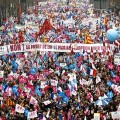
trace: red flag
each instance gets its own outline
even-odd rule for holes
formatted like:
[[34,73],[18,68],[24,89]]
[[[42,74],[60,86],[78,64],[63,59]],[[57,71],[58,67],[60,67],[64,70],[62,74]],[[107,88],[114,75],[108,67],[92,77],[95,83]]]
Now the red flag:
[[73,55],[74,53],[74,47],[73,49],[72,44],[70,44],[69,49],[71,49],[70,55]]
[[39,35],[41,35],[45,33],[45,34],[50,30],[55,28],[53,27],[48,19],[46,19],[43,24],[41,28],[40,27]]
[[35,33],[35,39],[37,43],[38,35],[39,37],[38,33]]
[[74,53],[74,49],[72,47],[70,54],[71,55],[75,54]]
[[106,17],[105,16],[104,23],[106,31],[108,30],[108,24],[107,26],[108,22],[108,18]]
[[19,31],[18,35],[19,39],[19,43],[22,43],[24,40],[22,31]]

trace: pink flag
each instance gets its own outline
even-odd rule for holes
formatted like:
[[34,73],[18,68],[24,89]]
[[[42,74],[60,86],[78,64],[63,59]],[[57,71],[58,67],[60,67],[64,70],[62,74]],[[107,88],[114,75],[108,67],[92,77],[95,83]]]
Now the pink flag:
[[113,69],[114,66],[112,64],[108,64],[108,69]]
[[0,85],[0,90],[2,90],[2,85]]
[[71,116],[70,110],[69,109],[68,116],[67,120],[70,120]]
[[56,93],[57,92],[57,88],[54,86],[52,86],[53,92]]
[[70,89],[68,88],[65,92],[67,97],[70,97]]

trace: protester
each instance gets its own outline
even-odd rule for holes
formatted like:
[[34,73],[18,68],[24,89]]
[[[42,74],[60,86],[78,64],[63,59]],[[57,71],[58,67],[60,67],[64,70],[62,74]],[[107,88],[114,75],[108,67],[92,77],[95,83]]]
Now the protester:
[[[2,54],[0,60],[0,69],[1,73],[0,77],[0,119],[5,120],[28,119],[39,120],[90,120],[94,118],[94,113],[100,113],[100,120],[110,120],[114,119],[111,112],[120,111],[120,65],[114,64],[114,54],[120,52],[119,48],[112,51],[111,52],[107,50],[100,53],[96,51],[91,50],[90,52],[86,51],[78,52],[71,51],[71,53],[63,52],[55,52],[49,51],[45,52],[37,51],[14,53]],[[9,19],[5,24],[1,36],[1,45],[16,44],[26,42],[37,42],[64,43],[91,43],[89,44],[98,43],[103,43],[107,41],[106,37],[106,33],[108,29],[112,27],[117,27],[119,23],[118,17],[114,15],[112,16],[107,15],[107,19],[105,13],[98,17],[96,13],[92,13],[93,6],[85,3],[78,4],[74,5],[71,2],[69,6],[64,5],[60,5],[55,2],[49,2],[47,3],[38,5],[38,11],[40,12],[37,17],[35,13],[29,14],[23,14],[21,20],[21,25],[16,24],[13,19]],[[91,21],[88,23],[89,19]],[[105,23],[102,22],[105,20]]]

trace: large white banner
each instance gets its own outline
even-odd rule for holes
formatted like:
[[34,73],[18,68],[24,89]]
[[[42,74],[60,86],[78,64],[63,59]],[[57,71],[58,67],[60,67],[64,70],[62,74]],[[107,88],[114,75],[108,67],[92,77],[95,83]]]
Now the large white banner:
[[[75,52],[80,52],[82,53],[84,51],[91,52],[91,48],[93,52],[101,52],[106,49],[108,48],[106,47],[104,47],[103,44],[83,44],[77,43],[79,44],[73,43],[74,44],[66,43],[46,43],[36,42],[34,43],[26,43],[18,44],[14,44],[3,46],[0,47],[0,55],[5,54],[7,54],[13,52],[20,52],[35,51],[45,51],[43,52],[47,51],[62,52],[71,52],[72,48],[74,51]],[[113,50],[114,48],[114,46],[112,45],[110,45],[110,50]]]

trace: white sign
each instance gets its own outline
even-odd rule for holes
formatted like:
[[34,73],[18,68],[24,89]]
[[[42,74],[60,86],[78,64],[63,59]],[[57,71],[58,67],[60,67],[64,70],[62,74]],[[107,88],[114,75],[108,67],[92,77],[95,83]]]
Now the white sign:
[[115,54],[114,57],[114,64],[119,65],[120,65],[120,52],[119,54]]
[[94,113],[94,120],[100,120],[100,113]]
[[15,111],[19,113],[24,113],[25,108],[18,104],[16,104]]
[[0,78],[3,78],[4,76],[4,71],[0,71]]
[[45,105],[48,105],[52,102],[48,100],[43,102]]
[[30,104],[34,104],[32,105],[38,104],[38,102],[32,95],[30,99]]
[[31,111],[33,112],[28,112],[28,118],[36,118],[37,116],[37,111]]
[[43,89],[47,86],[46,81],[41,81],[41,88]]
[[57,86],[58,82],[59,81],[53,80],[51,80],[51,85],[53,86]]
[[68,64],[64,63],[60,63],[61,68],[62,67],[64,67]]
[[4,46],[0,46],[0,55],[4,54]]
[[3,97],[0,97],[0,100],[3,101]]
[[111,112],[112,118],[112,119],[116,119],[120,118],[120,112],[118,111],[114,112]]

